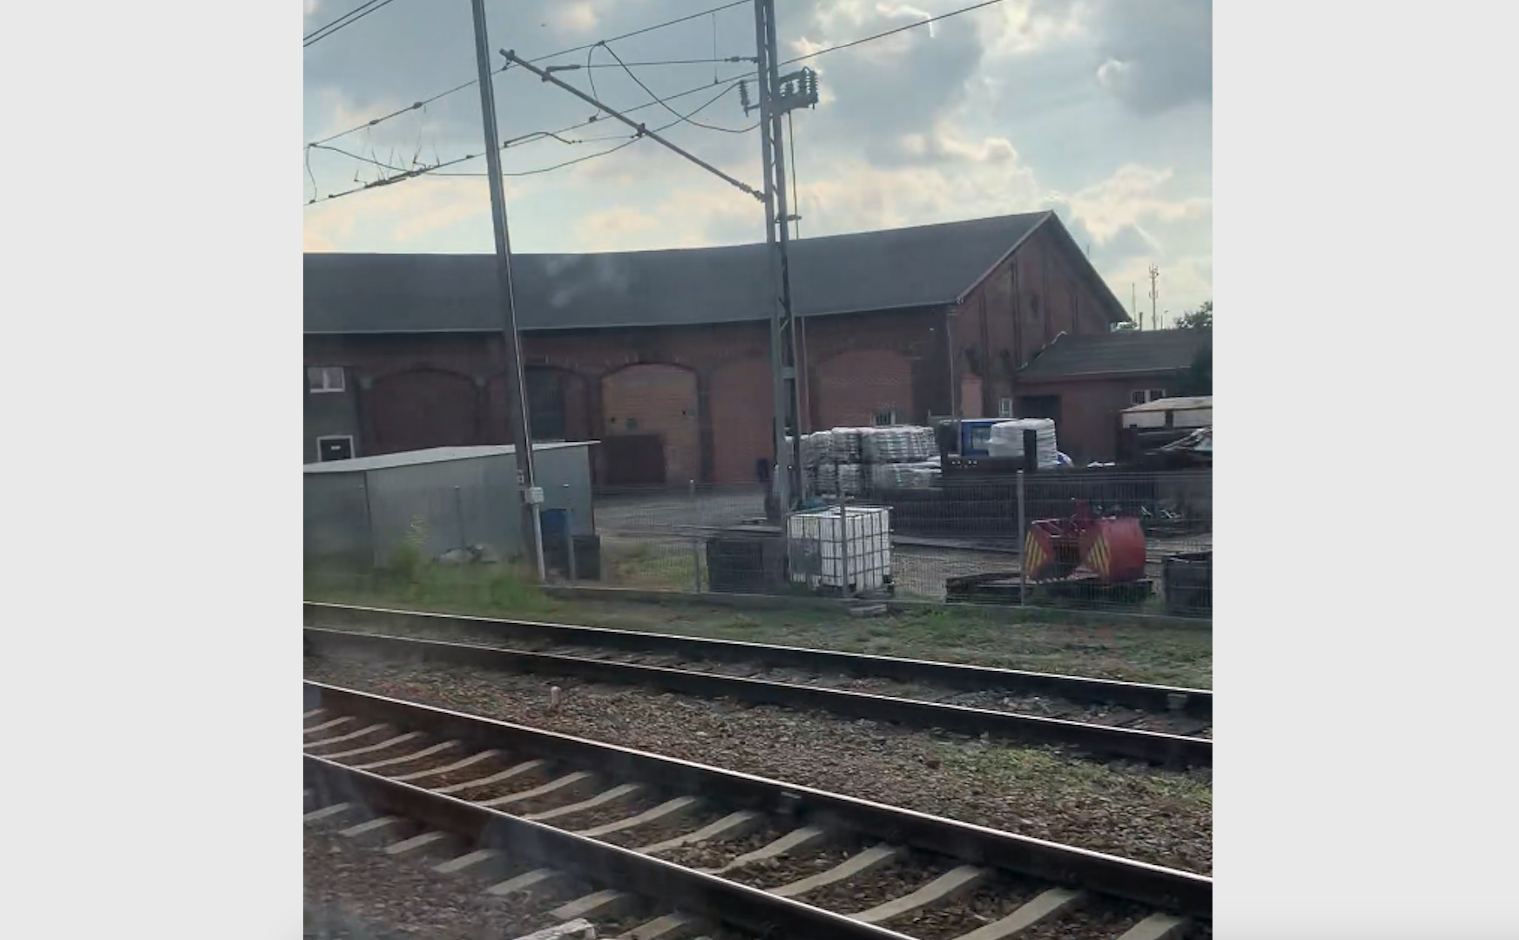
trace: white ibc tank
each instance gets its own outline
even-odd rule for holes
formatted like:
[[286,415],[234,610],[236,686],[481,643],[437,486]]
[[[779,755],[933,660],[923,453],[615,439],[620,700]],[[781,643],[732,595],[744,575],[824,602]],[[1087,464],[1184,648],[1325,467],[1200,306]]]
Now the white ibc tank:
[[987,449],[990,457],[1023,457],[1024,431],[1031,430],[1036,432],[1036,464],[1039,469],[1051,469],[1059,464],[1054,421],[1044,418],[1022,418],[997,423],[990,428]]

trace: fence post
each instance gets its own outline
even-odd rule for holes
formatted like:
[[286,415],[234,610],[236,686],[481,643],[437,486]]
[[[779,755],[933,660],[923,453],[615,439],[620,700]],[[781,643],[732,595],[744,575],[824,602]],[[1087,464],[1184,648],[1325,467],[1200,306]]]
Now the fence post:
[[565,517],[565,537],[567,557],[568,579],[572,586],[577,580],[576,556],[573,538],[573,509],[567,505],[564,511]]
[[1025,504],[1025,472],[1019,469],[1016,474],[1016,494],[1018,529],[1019,590],[1020,606],[1026,606],[1027,600],[1026,550],[1028,538]]
[[379,555],[379,548],[376,543],[375,536],[370,491],[367,482],[367,472],[360,476],[360,484],[364,499],[365,521],[368,541],[370,546],[371,562],[371,573],[382,565]]
[[847,521],[846,498],[838,461],[835,465],[836,485],[839,503],[840,537],[840,557],[841,591],[846,598],[852,596],[850,588],[848,559],[849,543],[847,528]]
[[691,546],[693,566],[693,580],[695,593],[702,594],[702,587],[699,540],[700,528],[700,512],[694,479],[690,479],[689,484],[689,493],[691,501],[691,508],[693,533],[691,541]]
[[462,497],[459,493],[459,487],[455,486],[454,491],[454,522],[459,528],[459,548],[469,548],[469,543],[465,536],[465,504]]

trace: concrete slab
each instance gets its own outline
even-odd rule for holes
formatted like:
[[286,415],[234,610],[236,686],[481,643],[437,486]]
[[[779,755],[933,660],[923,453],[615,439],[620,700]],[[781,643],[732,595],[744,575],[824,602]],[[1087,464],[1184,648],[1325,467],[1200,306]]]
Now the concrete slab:
[[356,720],[353,716],[342,716],[311,727],[303,728],[303,735],[308,735],[331,729]]
[[669,822],[691,814],[700,803],[697,797],[679,797],[660,804],[639,814],[586,829],[570,830],[578,834],[594,838],[598,838],[657,822]]
[[771,859],[787,853],[822,844],[830,837],[825,830],[815,827],[803,827],[792,831],[755,850],[736,857],[714,872],[723,873],[735,870],[757,862]]
[[628,802],[644,791],[645,787],[637,783],[627,783],[610,789],[597,794],[585,800],[533,814],[524,815],[525,819],[542,822],[565,818],[583,812],[605,806]]
[[501,882],[486,889],[485,894],[502,897],[547,886],[566,877],[564,872],[548,868],[541,868],[524,873],[506,881]]
[[942,875],[908,894],[849,916],[866,923],[877,924],[905,915],[929,905],[940,903],[965,894],[987,880],[991,873],[985,869],[967,865],[958,867]]
[[441,863],[433,867],[433,871],[439,874],[448,875],[472,870],[477,871],[487,870],[491,866],[505,863],[505,857],[499,850],[479,849]]
[[318,707],[319,708],[311,709],[303,714],[303,721],[312,719],[322,714],[326,711],[324,708]]
[[404,821],[400,817],[382,816],[340,830],[340,836],[362,842],[373,844],[379,844],[394,838],[394,834],[402,825]]
[[546,760],[530,760],[491,775],[461,783],[439,788],[433,792],[444,794],[452,794],[479,787],[500,782],[529,773],[545,766]]
[[318,822],[338,817],[356,809],[355,804],[343,802],[331,805],[305,813],[303,818],[306,823]]
[[594,776],[587,772],[573,772],[535,788],[505,795],[479,804],[489,808],[497,808],[554,794],[569,795],[577,795],[589,791],[594,781]]
[[647,922],[621,935],[622,940],[684,940],[697,931],[698,923],[694,917],[679,913],[671,913]]
[[1117,940],[1181,940],[1190,925],[1189,920],[1162,913],[1155,913],[1144,919],[1120,936]]
[[1062,888],[1054,888],[1044,892],[1022,905],[1004,918],[963,935],[956,940],[1003,940],[1061,913],[1075,909],[1086,901],[1087,897],[1083,892]]
[[495,757],[502,752],[493,749],[476,753],[454,763],[434,768],[417,771],[391,778],[397,781],[410,783],[430,777],[458,771]]
[[636,911],[639,900],[636,895],[612,889],[605,889],[573,900],[551,911],[549,916],[562,921],[570,921],[581,918],[612,918],[626,916]]
[[374,724],[339,736],[315,742],[308,742],[303,747],[308,750],[344,743],[372,734],[379,733],[389,730],[388,726],[384,724]]
[[458,838],[451,834],[438,831],[428,831],[387,846],[384,853],[391,856],[419,855],[431,849],[435,851],[444,848]]
[[693,832],[639,848],[640,852],[653,855],[688,845],[709,841],[722,841],[738,838],[756,830],[764,821],[764,815],[750,811],[737,811]]
[[[329,760],[345,759],[379,751],[418,739],[422,736],[421,732],[410,732],[374,744],[339,752],[317,755]],[[316,747],[321,745],[311,745],[308,747]],[[331,742],[320,742],[323,744]]]
[[384,767],[397,765],[459,749],[463,746],[458,741],[445,741],[406,755],[354,766],[357,770],[373,771]]
[[778,896],[793,898],[832,884],[878,869],[905,855],[906,849],[900,846],[878,845],[855,855],[831,869],[770,890]]

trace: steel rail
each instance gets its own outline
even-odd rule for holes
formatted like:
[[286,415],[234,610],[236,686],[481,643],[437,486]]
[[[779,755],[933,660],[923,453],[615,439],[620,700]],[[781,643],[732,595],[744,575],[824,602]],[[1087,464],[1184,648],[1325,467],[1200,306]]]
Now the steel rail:
[[1211,765],[1212,741],[1208,739],[852,691],[654,666],[416,638],[307,627],[304,632],[306,655],[340,656],[346,653],[376,654],[396,661],[445,663],[492,670],[576,678],[589,681],[641,686],[707,698],[727,698],[752,704],[821,710],[852,719],[863,718],[917,728],[937,729],[975,736],[986,735],[1038,744],[1070,745],[1092,754],[1177,767]]
[[666,905],[720,922],[740,926],[761,936],[790,936],[814,938],[857,938],[861,940],[911,940],[906,935],[614,845],[310,755],[303,755],[304,782],[324,804],[351,802],[378,813],[403,817],[470,841],[476,848],[488,848],[546,864],[606,886],[628,890]]
[[793,668],[938,685],[963,691],[997,689],[1054,696],[1086,704],[1108,704],[1155,712],[1180,711],[1191,718],[1211,722],[1213,691],[1209,690],[886,656],[575,625],[380,608],[306,601],[303,606],[304,621],[307,626],[388,625],[436,628],[470,628],[518,639],[545,640],[558,644],[593,646],[642,653],[668,653],[696,659],[731,662],[752,662],[780,668]]
[[304,683],[304,709],[322,708],[420,729],[482,750],[503,749],[595,769],[612,777],[657,782],[665,788],[692,794],[719,794],[723,804],[869,833],[872,837],[975,864],[983,865],[1127,900],[1190,917],[1212,920],[1212,877],[1200,875],[749,774],[340,687],[308,681]]

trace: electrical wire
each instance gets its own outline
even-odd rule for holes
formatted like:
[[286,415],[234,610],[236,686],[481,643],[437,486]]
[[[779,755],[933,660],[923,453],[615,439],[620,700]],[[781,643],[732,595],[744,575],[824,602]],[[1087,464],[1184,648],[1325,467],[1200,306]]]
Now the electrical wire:
[[394,2],[394,0],[371,0],[303,38],[303,48],[308,47],[355,23],[374,12]]
[[612,56],[634,82],[657,103],[682,121],[701,128],[732,134],[742,134],[748,132],[743,129],[735,129],[717,126],[691,120],[689,116],[684,116],[674,109],[662,98],[653,92],[628,66],[609,45],[604,42],[600,45]]
[[[479,84],[477,79],[472,79],[405,107],[321,139],[313,143],[327,143],[356,132],[380,124]],[[723,11],[739,6],[748,5],[752,0],[733,0],[727,3],[695,13],[632,31],[605,41],[610,42],[619,41]],[[588,43],[527,60],[535,64],[544,60],[588,50],[598,43]],[[514,67],[511,63],[507,63],[491,73],[495,75]]]
[[[488,174],[477,172],[444,172],[449,168],[483,156],[483,154],[467,154],[457,158],[426,167],[410,170],[399,170],[396,175],[305,202],[307,206],[420,177],[484,177]],[[553,165],[524,171],[506,172],[503,176],[513,178],[536,175],[609,155],[643,139],[645,135],[635,133],[615,146]],[[501,146],[503,150],[543,137],[553,137],[565,143],[579,143],[587,141],[566,140],[554,132],[539,131],[508,141]],[[737,86],[733,83],[692,111],[691,115],[698,113],[727,95]],[[678,119],[653,130],[659,133],[682,122]],[[369,163],[379,162],[338,151]],[[748,130],[758,128],[757,123]],[[337,148],[322,147],[333,151]]]
[[[784,66],[881,39],[911,29],[922,27],[938,21],[1001,3],[1004,0],[984,0],[979,3],[845,43],[795,57],[778,64]],[[380,186],[392,184],[420,176],[485,176],[477,173],[450,174],[438,171],[478,158],[484,154],[469,154],[464,156],[416,170],[408,171],[380,181],[330,195],[321,199],[314,198],[305,204],[310,205],[350,195]],[[604,40],[530,60],[535,63],[547,58],[585,50],[604,44],[733,7],[746,4],[750,0],[737,0],[726,5],[640,30],[609,40]],[[324,144],[338,138],[423,106],[476,83],[470,81],[401,110],[308,145]],[[684,121],[702,126],[701,122],[690,122],[689,118],[719,100],[738,86],[739,82],[751,75],[752,71],[719,80],[728,83],[722,92],[687,115],[676,115],[679,119],[655,130],[660,132]],[[597,122],[600,117],[595,115],[591,119],[570,125],[553,132],[535,132],[502,144],[503,150],[516,143],[526,143],[545,137],[553,137],[567,143],[561,135]],[[710,89],[712,85],[704,85],[651,101],[622,111],[626,114],[659,105],[669,110],[668,102]],[[570,161],[578,163],[617,151],[641,138],[635,137],[613,148]],[[758,127],[757,123],[739,131],[715,127],[709,128],[734,133],[745,133]],[[524,172],[523,176],[547,171],[556,167]],[[508,62],[497,72],[513,67]],[[616,139],[614,137],[592,139]]]
[[792,58],[779,63],[781,67],[884,38],[904,31],[929,25],[939,21],[1001,3],[1005,0],[983,0],[983,2],[911,23],[876,34]]

